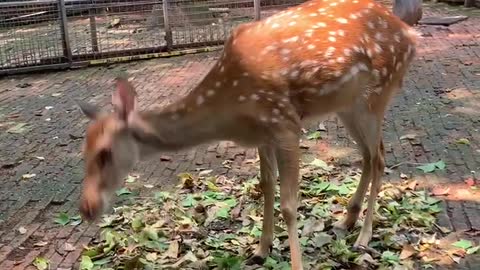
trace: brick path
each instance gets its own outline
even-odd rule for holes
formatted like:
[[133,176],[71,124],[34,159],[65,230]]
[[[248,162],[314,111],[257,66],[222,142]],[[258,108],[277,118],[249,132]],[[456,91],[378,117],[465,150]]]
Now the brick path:
[[[62,226],[53,223],[53,218],[62,211],[76,216],[80,182],[82,178],[82,164],[79,153],[86,120],[76,107],[73,100],[80,99],[100,104],[109,104],[113,76],[119,71],[128,71],[132,76],[140,96],[140,107],[145,108],[154,104],[164,105],[184,95],[194,87],[214,63],[218,53],[203,54],[70,71],[14,76],[0,80],[0,197],[0,269],[34,269],[31,263],[37,255],[50,259],[51,269],[77,269],[76,264],[83,244],[87,244],[98,232],[98,225],[85,223],[75,226]],[[480,62],[480,17],[476,17],[450,27],[421,26],[417,28],[423,35],[420,45],[419,55],[406,80],[403,94],[396,97],[386,117],[385,138],[388,166],[400,164],[386,177],[394,181],[402,173],[418,179],[420,185],[430,187],[452,187],[445,201],[446,211],[440,217],[440,224],[458,231],[468,230],[472,236],[480,231],[480,194],[468,188],[464,180],[472,176],[480,184]],[[170,186],[177,173],[203,168],[213,168],[215,173],[246,177],[256,172],[252,165],[248,165],[248,159],[255,158],[255,151],[239,148],[231,143],[225,142],[169,154],[171,160],[142,162],[135,170],[141,177],[141,184],[154,184],[156,189]],[[338,164],[356,162],[358,155],[353,144],[336,118],[330,117],[325,123],[327,131],[323,133],[324,140],[317,143],[305,142],[309,147],[307,153],[335,158]],[[441,159],[448,165],[444,172],[427,175],[420,174],[411,163],[433,162]],[[452,267],[456,269],[480,269],[479,255]],[[424,16],[440,13],[460,14],[460,11],[445,11],[437,5],[434,9],[426,7],[427,12]],[[454,143],[461,138],[469,139],[470,145]],[[65,242],[74,245],[76,250],[65,250]],[[22,179],[24,174],[35,174],[32,178]],[[22,227],[28,230],[23,235],[17,230]],[[232,161],[231,166],[221,165],[226,160]]]

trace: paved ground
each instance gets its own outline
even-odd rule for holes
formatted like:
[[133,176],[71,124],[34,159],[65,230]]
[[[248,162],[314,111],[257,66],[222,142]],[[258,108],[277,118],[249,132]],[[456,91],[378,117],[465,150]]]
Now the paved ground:
[[[9,77],[0,80],[0,235],[0,269],[33,269],[31,263],[36,256],[42,255],[50,260],[51,269],[77,269],[76,264],[83,244],[87,244],[98,232],[97,225],[83,223],[77,226],[59,226],[52,221],[58,213],[64,211],[76,216],[80,184],[82,179],[82,164],[79,152],[86,120],[76,107],[73,100],[80,99],[100,104],[108,104],[114,75],[118,71],[127,71],[132,75],[141,99],[140,106],[145,108],[154,104],[164,105],[184,95],[194,87],[213,64],[218,54],[213,53],[124,64],[110,67],[97,67],[79,70]],[[468,187],[465,181],[470,178],[480,186],[480,17],[476,17],[450,27],[421,26],[417,29],[423,34],[418,57],[407,77],[403,94],[396,97],[386,117],[385,136],[388,166],[397,165],[388,176],[391,180],[398,179],[401,172],[417,179],[421,185],[431,188],[450,187],[450,195],[445,198],[446,211],[440,217],[440,223],[457,231],[466,231],[478,241],[480,232],[480,195]],[[248,160],[256,156],[255,150],[244,150],[228,142],[198,147],[194,149],[171,154],[162,161],[154,160],[139,164],[135,171],[141,176],[141,183],[153,184],[157,188],[170,186],[177,173],[203,168],[213,168],[215,173],[247,177],[255,170]],[[317,143],[308,142],[308,153],[334,159],[338,164],[354,162],[358,159],[354,145],[337,119],[331,116],[325,123],[326,131],[322,133],[324,140]],[[442,159],[447,165],[445,171],[424,177],[411,163],[433,162]],[[480,260],[478,254],[459,265],[452,265],[456,269],[480,269]],[[448,12],[437,7],[427,9],[425,16]],[[76,250],[65,249],[65,242],[74,245]],[[469,145],[455,143],[460,139],[468,139]],[[230,166],[222,165],[225,160],[230,160]],[[21,227],[26,229],[25,233],[18,232]],[[459,10],[449,14],[460,14]]]

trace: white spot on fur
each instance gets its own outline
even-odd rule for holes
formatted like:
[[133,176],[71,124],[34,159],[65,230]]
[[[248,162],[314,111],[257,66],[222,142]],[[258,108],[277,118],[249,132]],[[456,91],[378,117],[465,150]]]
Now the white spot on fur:
[[373,55],[373,54],[370,48],[368,49],[367,50],[367,54],[369,58],[370,56],[370,59]]
[[280,110],[276,108],[275,108],[272,110],[273,114],[278,115],[280,114]]
[[287,39],[285,39],[281,42],[286,43],[294,42],[298,41],[299,37],[297,36],[292,37]]
[[362,71],[367,71],[369,70],[366,64],[364,63],[358,63],[357,66],[358,64],[358,69]]
[[232,83],[233,88],[234,87],[238,85],[238,80],[234,80]]
[[238,100],[241,102],[246,100],[246,97],[241,95],[241,96],[238,97]]
[[271,28],[272,27],[273,28],[277,28],[281,26],[277,23],[273,23],[275,24],[272,24]]
[[220,67],[220,72],[223,73],[225,69],[223,65]]
[[394,39],[398,44],[400,41],[400,37],[399,33],[395,33],[397,34],[394,34]]
[[377,43],[374,44],[374,49],[377,53],[381,53],[383,50],[379,44]]
[[299,76],[299,71],[297,70],[293,70],[292,72],[291,70],[290,77],[293,79],[297,78],[298,74]]
[[324,56],[327,58],[332,56],[336,49],[333,47],[329,47],[325,52]]
[[243,72],[243,74],[241,74],[245,77],[248,77],[249,75],[249,73],[247,72]]
[[252,94],[250,97],[251,99],[255,101],[259,100],[259,96],[256,94]]
[[218,89],[221,85],[221,82],[219,81],[218,80],[215,84],[215,85]]
[[345,36],[345,31],[341,30],[339,30],[337,31],[339,36]]
[[358,17],[358,16],[354,14],[351,14],[350,13],[349,18],[353,19],[357,19]]
[[316,26],[321,27],[323,28],[327,26],[327,24],[323,22],[318,22],[317,21]]
[[332,36],[329,36],[328,40],[331,42],[335,42],[336,40],[336,38]]
[[208,90],[206,95],[209,96],[209,97],[214,95],[215,93],[215,91],[211,89]]
[[311,44],[310,44],[306,47],[310,50],[313,50],[315,47],[315,45]]
[[369,21],[368,23],[367,21],[367,25],[370,29],[374,29],[375,27],[373,23]]
[[288,24],[289,26],[293,26],[297,24],[295,23],[297,22],[293,21]]
[[264,116],[260,116],[260,118],[259,118],[261,122],[267,122],[267,118]]
[[351,54],[351,50],[347,48],[345,49],[344,50],[344,55],[346,56],[350,56]]
[[347,24],[348,22],[348,20],[344,18],[337,18],[337,20],[336,21],[342,24]]
[[345,62],[345,58],[343,57],[339,57],[335,60],[339,63],[344,63]]
[[202,95],[198,95],[200,96],[197,96],[196,100],[196,104],[199,105],[203,104],[205,100],[203,96]]
[[290,53],[290,49],[284,48],[280,50],[280,52],[282,55],[286,55]]
[[399,71],[402,66],[402,63],[400,62],[398,62],[396,66],[396,71]]
[[383,75],[384,77],[388,75],[387,74],[388,71],[386,67],[383,67],[381,73],[382,73],[382,77]]

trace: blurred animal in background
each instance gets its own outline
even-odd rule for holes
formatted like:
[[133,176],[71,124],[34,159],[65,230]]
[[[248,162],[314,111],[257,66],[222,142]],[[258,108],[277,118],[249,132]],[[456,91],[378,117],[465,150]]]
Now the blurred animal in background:
[[422,18],[422,0],[394,0],[393,7],[393,13],[403,21],[411,26],[416,25]]

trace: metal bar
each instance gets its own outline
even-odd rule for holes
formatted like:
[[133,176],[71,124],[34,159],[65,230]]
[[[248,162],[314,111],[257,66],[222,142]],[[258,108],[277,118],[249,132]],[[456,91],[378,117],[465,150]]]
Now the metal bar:
[[96,10],[95,8],[91,8],[89,13],[90,13],[89,19],[90,23],[90,31],[92,50],[93,52],[97,52],[99,51],[98,44],[98,40],[96,22]]
[[170,28],[169,16],[168,7],[169,9],[168,0],[161,0],[163,1],[162,3],[164,22],[165,34],[165,38],[167,45],[166,45],[168,50],[170,50],[173,44],[173,37],[171,27]]
[[4,69],[5,70],[0,69],[0,75],[9,75],[25,73],[36,72],[44,70],[65,69],[69,68],[71,64],[67,63],[62,63],[60,64],[55,64],[43,65],[35,66],[23,67]]
[[464,5],[466,7],[474,7],[475,5],[476,0],[465,0]]
[[62,39],[62,43],[64,54],[64,55],[68,60],[68,62],[72,63],[72,52],[70,46],[70,42],[68,32],[67,18],[65,4],[64,0],[58,0],[60,17],[60,24]]
[[[101,52],[96,54],[92,53],[86,54],[77,54],[73,55],[74,66],[75,62],[84,60],[93,59],[109,58],[118,57],[125,57],[134,55],[138,55],[138,57],[142,57],[141,55],[145,54],[156,53],[164,53],[170,51],[165,46],[161,47],[156,47],[135,49],[131,49],[119,50],[108,52]],[[187,46],[184,44],[180,44],[172,45],[171,49],[171,53],[175,53],[178,51],[189,50],[184,48],[187,47],[193,49],[209,46],[223,46],[225,40],[219,40],[215,41],[211,41],[192,43],[187,44]]]
[[75,62],[75,65],[71,68],[81,68],[91,66],[103,65],[107,64],[127,62],[131,61],[144,60],[158,58],[166,58],[185,55],[192,54],[212,52],[221,50],[223,47],[223,45],[216,45],[218,46],[207,47],[203,46],[199,48],[182,50],[177,50],[170,52],[151,53],[138,55],[134,55],[119,57],[104,58],[98,59]]
[[254,1],[253,5],[254,3],[254,17],[256,21],[260,20],[261,18],[261,5],[260,0],[252,0]]

